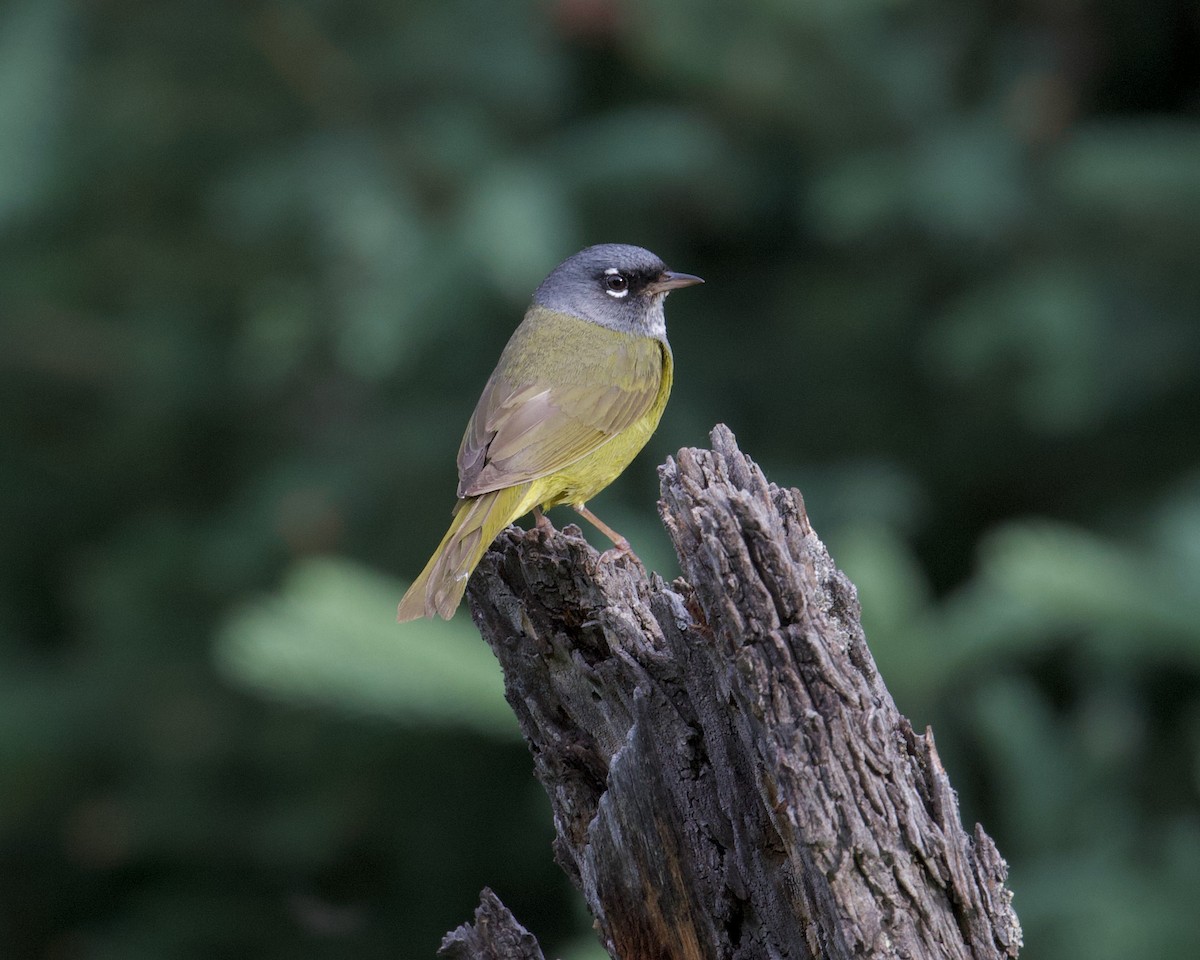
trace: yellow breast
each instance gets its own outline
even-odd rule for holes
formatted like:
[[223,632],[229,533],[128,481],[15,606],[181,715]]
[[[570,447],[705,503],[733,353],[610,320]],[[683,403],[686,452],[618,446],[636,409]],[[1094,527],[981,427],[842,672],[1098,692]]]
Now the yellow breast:
[[625,469],[645,445],[657,427],[669,397],[673,379],[673,361],[669,347],[661,341],[651,340],[656,349],[644,351],[646,362],[658,364],[658,371],[645,370],[635,371],[637,376],[658,376],[659,388],[652,402],[643,415],[593,452],[552,474],[535,481],[530,498],[532,504],[540,503],[544,509],[561,504],[582,504],[613,482]]

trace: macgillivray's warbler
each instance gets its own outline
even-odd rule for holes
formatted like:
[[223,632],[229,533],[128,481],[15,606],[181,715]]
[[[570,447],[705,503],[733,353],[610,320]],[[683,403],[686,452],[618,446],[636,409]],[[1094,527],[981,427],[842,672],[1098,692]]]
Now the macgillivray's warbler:
[[666,337],[663,301],[671,290],[704,282],[696,276],[670,271],[658,256],[637,246],[603,243],[586,248],[558,265],[538,287],[522,322],[513,333],[483,391],[465,433],[458,454],[458,500],[448,532],[399,605],[397,619],[402,622],[437,613],[448,620],[460,603],[470,575],[500,530],[532,510],[542,524],[541,510],[568,503],[611,539],[619,552],[629,552],[629,543],[587,510],[586,501],[614,481],[643,447],[658,424],[672,386],[672,355]]

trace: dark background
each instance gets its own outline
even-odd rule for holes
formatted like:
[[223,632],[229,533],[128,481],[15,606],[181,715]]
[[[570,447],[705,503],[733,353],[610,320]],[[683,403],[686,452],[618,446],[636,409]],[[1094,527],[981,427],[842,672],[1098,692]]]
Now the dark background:
[[210,0],[16,0],[0,6],[0,937],[5,958],[428,958],[490,883],[555,957],[598,958],[581,902],[551,862],[549,811],[500,695],[494,663],[467,620],[396,627],[393,606],[449,522],[457,442],[480,389],[535,285],[561,258],[594,241],[638,242],[709,283],[671,297],[668,313],[678,372],[674,397],[646,453],[592,506],[665,575],[676,569],[655,514],[655,463],[724,420],[774,481],[803,489],[814,524],[860,589],[870,641],[894,695],[918,728],[931,723],[969,824],[981,820],[1008,859],[1029,960],[1188,959],[1200,953],[1200,27],[1197,5],[1169,0],[745,0],[735,3],[652,0],[215,2]]

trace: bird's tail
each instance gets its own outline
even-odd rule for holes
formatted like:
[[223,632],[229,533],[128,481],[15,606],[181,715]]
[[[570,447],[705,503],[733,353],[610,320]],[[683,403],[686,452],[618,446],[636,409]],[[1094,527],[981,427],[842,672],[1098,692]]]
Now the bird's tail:
[[449,620],[460,603],[470,575],[491,543],[502,529],[536,505],[525,503],[532,483],[525,483],[479,495],[459,502],[449,529],[423,570],[405,594],[398,607],[397,620],[402,622],[437,614]]

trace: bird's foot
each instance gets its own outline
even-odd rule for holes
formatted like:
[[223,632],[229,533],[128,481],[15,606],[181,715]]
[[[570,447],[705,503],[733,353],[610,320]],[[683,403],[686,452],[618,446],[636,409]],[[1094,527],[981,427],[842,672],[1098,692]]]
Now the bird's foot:
[[628,557],[641,564],[640,558],[635,554],[627,540],[622,536],[612,548],[607,549],[600,555],[600,563],[610,563],[622,557]]

